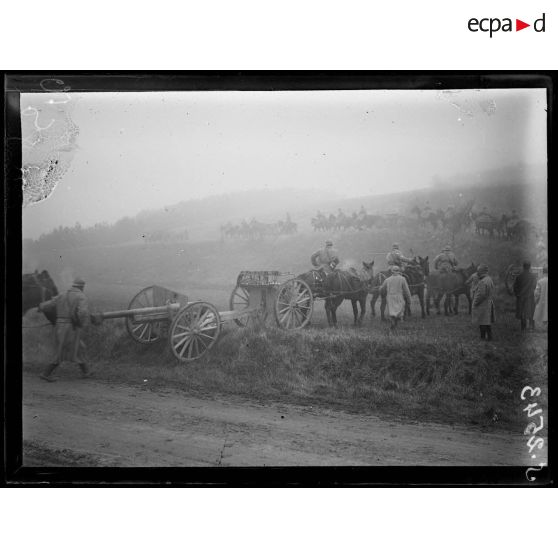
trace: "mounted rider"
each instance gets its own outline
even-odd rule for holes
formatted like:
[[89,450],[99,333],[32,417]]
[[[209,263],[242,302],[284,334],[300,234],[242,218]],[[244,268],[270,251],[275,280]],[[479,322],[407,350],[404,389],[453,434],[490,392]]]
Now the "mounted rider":
[[443,273],[454,271],[458,264],[458,262],[454,254],[451,249],[451,245],[446,245],[441,253],[436,256],[433,263],[435,269],[440,272]]
[[387,254],[386,258],[387,264],[390,269],[394,266],[398,266],[401,270],[405,270],[405,264],[413,264],[414,261],[404,256],[399,247],[399,243],[392,243],[392,250]]
[[315,252],[311,257],[311,262],[314,267],[317,267],[322,280],[324,280],[329,274],[333,272],[335,268],[340,262],[337,251],[333,247],[333,242],[330,240],[326,240],[325,247]]

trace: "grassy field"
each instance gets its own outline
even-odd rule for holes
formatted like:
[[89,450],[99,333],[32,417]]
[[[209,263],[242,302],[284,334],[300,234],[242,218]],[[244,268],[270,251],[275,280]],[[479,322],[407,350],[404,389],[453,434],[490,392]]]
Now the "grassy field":
[[[422,321],[417,299],[413,299],[413,314],[393,336],[378,318],[371,320],[369,306],[363,327],[353,329],[351,304],[345,301],[338,311],[339,330],[328,329],[322,302],[317,301],[311,327],[301,331],[287,332],[271,327],[239,329],[235,324],[226,325],[219,341],[208,356],[186,366],[178,366],[164,343],[155,347],[141,347],[128,338],[122,322],[108,322],[99,327],[90,327],[87,336],[88,350],[98,380],[143,385],[153,389],[169,387],[211,395],[231,394],[263,401],[274,400],[339,408],[354,412],[391,415],[406,420],[427,420],[516,430],[526,423],[519,395],[524,385],[539,386],[544,390],[540,403],[546,408],[547,364],[547,336],[543,332],[521,336],[513,315],[514,301],[505,291],[501,276],[508,266],[532,255],[534,247],[463,234],[455,241],[455,251],[462,264],[487,262],[497,286],[496,308],[497,314],[493,344],[480,341],[467,313],[463,298],[460,316],[431,316]],[[309,255],[324,243],[324,235],[309,232],[251,243],[240,241],[125,245],[57,251],[41,255],[40,267],[49,269],[60,288],[65,288],[75,272],[84,276],[93,310],[124,309],[133,295],[147,285],[160,284],[216,305],[219,310],[228,309],[228,299],[240,270],[281,270],[297,274],[310,269]],[[401,227],[397,230],[381,229],[370,232],[349,232],[331,234],[345,266],[360,266],[361,260],[376,261],[375,271],[385,269],[385,254],[394,240],[399,241],[404,252],[433,258],[448,239],[440,232],[421,227]],[[27,368],[38,373],[50,350],[50,327],[24,329],[24,361]],[[24,325],[39,325],[43,317],[28,313]],[[65,367],[60,374],[75,373]]]
[[[543,332],[521,335],[511,312],[505,312],[494,327],[494,343],[481,342],[467,315],[430,317],[424,320],[415,316],[404,322],[394,335],[380,319],[368,320],[362,328],[346,326],[334,331],[326,327],[323,316],[316,318],[312,327],[302,331],[288,332],[272,327],[242,329],[232,324],[226,325],[218,343],[205,358],[187,365],[177,365],[165,342],[152,347],[139,346],[128,338],[122,322],[107,322],[99,327],[90,327],[87,337],[88,349],[97,378],[109,382],[124,382],[156,389],[172,387],[179,390],[201,392],[207,395],[234,394],[263,401],[272,400],[337,408],[359,413],[390,415],[407,420],[426,420],[454,424],[472,424],[512,429],[524,423],[519,395],[525,385],[540,386],[543,390],[542,407],[546,408],[547,337]],[[24,330],[24,363],[38,373],[50,350],[50,327]],[[41,317],[28,314],[26,324],[40,324]],[[66,365],[60,374],[72,374],[71,365]]]

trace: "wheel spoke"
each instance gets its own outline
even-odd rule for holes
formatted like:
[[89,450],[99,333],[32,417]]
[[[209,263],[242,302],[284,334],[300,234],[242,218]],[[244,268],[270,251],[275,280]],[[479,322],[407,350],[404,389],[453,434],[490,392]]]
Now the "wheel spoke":
[[149,324],[147,323],[145,324],[144,324],[143,328],[139,336],[142,339],[144,339],[144,336],[146,331]]
[[[188,337],[186,337],[184,338],[178,342],[179,343],[174,344],[174,349],[176,350],[183,345],[185,344],[188,339]],[[174,337],[173,338],[174,340]]]
[[180,352],[180,358],[183,358],[184,353],[186,349],[190,344],[191,340],[191,336],[189,337],[187,337],[184,344],[183,343],[182,349]]
[[181,338],[189,334],[191,332],[187,331],[185,331],[180,333],[176,333],[173,335],[173,339],[176,339]]
[[212,342],[215,338],[216,337],[209,335],[208,335],[204,333],[200,332],[199,335],[207,338],[211,340]]

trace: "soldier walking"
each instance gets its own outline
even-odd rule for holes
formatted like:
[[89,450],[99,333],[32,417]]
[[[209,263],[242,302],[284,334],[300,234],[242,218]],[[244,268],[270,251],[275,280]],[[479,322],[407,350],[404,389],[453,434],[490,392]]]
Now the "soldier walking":
[[88,324],[90,317],[87,298],[84,293],[85,280],[76,277],[71,288],[67,292],[39,305],[39,311],[43,312],[56,309],[56,321],[54,332],[55,356],[45,371],[40,375],[41,379],[50,382],[56,381],[52,374],[57,367],[65,361],[78,363],[83,377],[88,377],[92,375],[85,360],[84,351],[85,346],[81,338],[84,327]]
[[393,331],[404,314],[406,304],[410,305],[411,301],[411,295],[409,287],[405,278],[401,274],[400,266],[391,266],[392,275],[385,279],[380,288],[381,295],[386,298],[387,304],[388,314],[390,318],[390,329]]

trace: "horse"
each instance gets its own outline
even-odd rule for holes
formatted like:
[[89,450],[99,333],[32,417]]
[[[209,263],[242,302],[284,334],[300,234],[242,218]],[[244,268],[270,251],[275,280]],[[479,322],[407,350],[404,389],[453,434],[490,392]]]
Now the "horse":
[[[417,255],[414,259],[414,263],[407,266],[402,274],[406,279],[412,296],[415,295],[419,297],[422,318],[426,318],[425,307],[425,279],[429,274],[429,257],[423,258]],[[380,288],[385,279],[391,275],[391,270],[386,270],[378,273],[374,278],[371,284],[371,288],[372,298],[370,303],[372,316],[376,316],[375,307],[376,303],[380,295]],[[380,308],[382,321],[385,321],[386,298],[382,296]],[[405,315],[410,316],[411,312],[410,306],[406,304]]]
[[436,272],[429,275],[426,280],[427,290],[427,299],[426,310],[428,315],[430,315],[430,301],[434,297],[434,303],[437,310],[437,314],[441,314],[440,307],[440,301],[445,294],[444,309],[444,313],[447,317],[452,311],[451,302],[451,297],[455,296],[455,302],[453,308],[453,313],[458,314],[459,295],[465,294],[469,304],[469,313],[471,313],[471,300],[469,287],[466,284],[467,279],[473,274],[477,267],[472,263],[468,268],[458,268],[452,272]]
[[[352,304],[355,326],[361,326],[366,310],[366,300],[369,290],[369,285],[373,278],[373,271],[374,261],[369,263],[363,262],[363,267],[360,273],[352,267],[350,271],[334,270],[324,278],[317,270],[312,270],[297,277],[308,284],[314,296],[320,298],[325,298],[325,309],[329,326],[337,327],[337,319],[336,312],[341,303],[346,299],[350,300]],[[357,302],[360,304],[360,315],[359,315]]]
[[511,226],[508,222],[507,231],[507,235],[510,240],[517,242],[526,242],[530,236],[535,234],[535,228],[533,224],[528,221],[524,219],[520,219]]
[[[41,302],[44,302],[58,295],[58,290],[54,282],[46,269],[40,273],[36,272],[28,274],[23,274],[22,279],[22,317],[29,309],[38,307]],[[56,321],[56,316],[55,312],[44,312],[47,319],[54,325]]]

